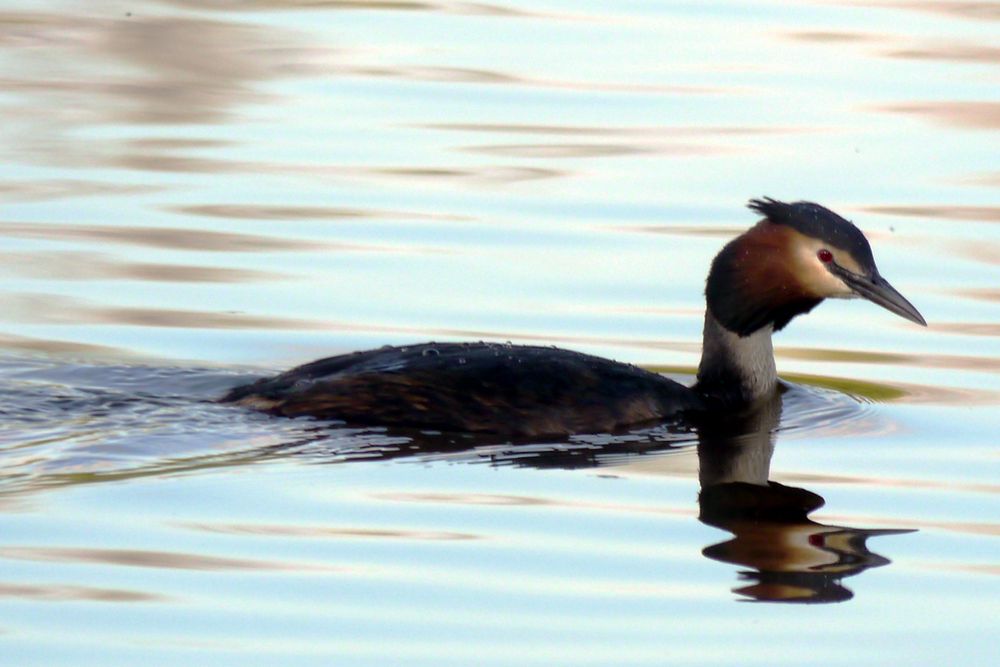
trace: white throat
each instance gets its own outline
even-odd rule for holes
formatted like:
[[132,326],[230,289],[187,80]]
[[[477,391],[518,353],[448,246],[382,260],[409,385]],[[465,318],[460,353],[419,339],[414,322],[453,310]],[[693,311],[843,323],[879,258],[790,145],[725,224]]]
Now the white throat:
[[703,338],[703,351],[698,373],[699,384],[705,389],[723,394],[735,394],[737,390],[745,403],[751,403],[771,393],[776,388],[777,377],[772,344],[772,326],[768,325],[744,338],[726,329],[706,310]]

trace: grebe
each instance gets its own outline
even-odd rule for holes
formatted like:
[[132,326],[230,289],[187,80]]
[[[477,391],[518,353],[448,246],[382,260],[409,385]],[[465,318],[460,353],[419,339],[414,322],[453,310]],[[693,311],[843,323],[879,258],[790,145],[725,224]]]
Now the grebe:
[[749,201],[748,207],[764,216],[757,224],[728,243],[713,260],[707,280],[702,355],[695,386],[689,388],[655,373],[626,364],[563,349],[490,343],[434,343],[377,349],[322,359],[232,390],[220,400],[287,417],[310,416],[365,425],[399,426],[454,432],[482,432],[515,437],[560,436],[583,433],[601,433],[696,414],[739,411],[773,394],[778,386],[771,337],[797,315],[807,313],[826,298],[865,298],[915,323],[927,326],[917,309],[879,275],[867,240],[857,227],[830,210],[811,202],[786,203],[767,198]]

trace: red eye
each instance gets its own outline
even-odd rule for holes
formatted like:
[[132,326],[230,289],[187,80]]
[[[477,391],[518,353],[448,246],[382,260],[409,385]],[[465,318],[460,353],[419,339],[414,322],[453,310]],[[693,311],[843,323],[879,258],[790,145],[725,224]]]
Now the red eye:
[[828,263],[833,261],[833,255],[828,249],[822,249],[817,252],[817,256],[822,263]]

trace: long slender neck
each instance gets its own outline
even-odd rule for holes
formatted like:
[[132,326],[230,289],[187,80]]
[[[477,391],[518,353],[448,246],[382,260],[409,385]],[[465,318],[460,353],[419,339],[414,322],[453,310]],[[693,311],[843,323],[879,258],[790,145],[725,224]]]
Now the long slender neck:
[[769,324],[749,335],[742,337],[724,328],[706,308],[702,356],[698,372],[698,382],[694,389],[709,399],[720,401],[727,406],[748,405],[773,392],[778,384],[771,338],[773,327]]

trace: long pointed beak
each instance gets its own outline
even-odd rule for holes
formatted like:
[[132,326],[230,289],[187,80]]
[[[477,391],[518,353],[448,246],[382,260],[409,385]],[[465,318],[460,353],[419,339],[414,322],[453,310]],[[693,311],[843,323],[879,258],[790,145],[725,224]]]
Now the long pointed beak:
[[846,270],[838,273],[856,294],[888,310],[893,313],[922,326],[927,326],[926,321],[916,308],[886,280],[877,274],[871,278],[852,273]]

